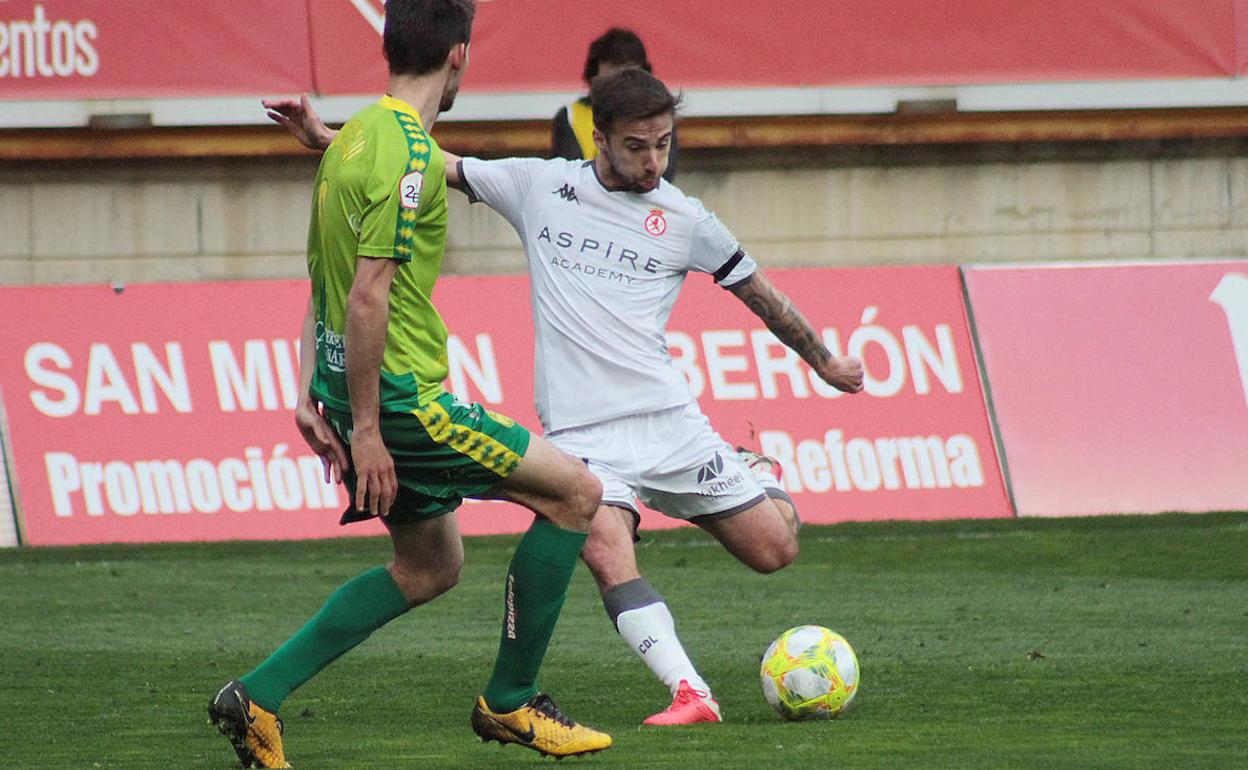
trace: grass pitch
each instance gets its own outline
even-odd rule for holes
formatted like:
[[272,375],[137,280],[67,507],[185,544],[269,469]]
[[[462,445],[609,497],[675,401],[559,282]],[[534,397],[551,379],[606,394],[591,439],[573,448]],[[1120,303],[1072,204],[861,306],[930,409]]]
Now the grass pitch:
[[[647,535],[639,553],[644,571],[672,608],[688,650],[716,689],[727,721],[721,725],[641,729],[640,721],[668,701],[664,691],[612,631],[585,568],[579,567],[543,672],[543,685],[572,716],[612,732],[617,744],[605,753],[560,764],[607,768],[1039,768],[1248,767],[1248,514],[805,527],[799,563],[773,576],[754,575],[693,529]],[[320,542],[91,547],[0,552],[0,754],[7,766],[27,768],[229,768],[237,765],[229,745],[208,726],[204,706],[218,685],[247,670],[298,627],[340,582],[388,558],[384,539],[346,539]],[[296,768],[499,768],[554,764],[522,748],[478,744],[467,725],[472,700],[486,680],[500,630],[502,577],[515,537],[469,539],[462,583],[447,596],[390,624],[292,696],[284,707],[287,755]],[[862,692],[848,716],[832,722],[788,724],[777,719],[762,698],[757,673],[758,656],[780,631],[802,622],[828,625],[855,644],[863,669]]]

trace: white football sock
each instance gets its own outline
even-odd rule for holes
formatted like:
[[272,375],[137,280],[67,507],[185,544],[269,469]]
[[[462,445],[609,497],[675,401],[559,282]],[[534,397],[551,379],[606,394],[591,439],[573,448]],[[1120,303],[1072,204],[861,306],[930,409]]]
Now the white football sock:
[[677,635],[673,618],[666,604],[660,601],[622,612],[616,618],[617,631],[653,672],[668,688],[674,696],[681,680],[687,680],[692,688],[710,693],[710,689],[694,667],[687,655]]

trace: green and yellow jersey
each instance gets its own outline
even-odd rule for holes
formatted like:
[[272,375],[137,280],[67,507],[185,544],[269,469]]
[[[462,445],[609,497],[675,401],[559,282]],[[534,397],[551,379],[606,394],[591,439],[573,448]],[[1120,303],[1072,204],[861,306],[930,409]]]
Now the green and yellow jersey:
[[426,132],[416,111],[403,101],[387,96],[360,111],[344,126],[322,158],[316,179],[308,245],[308,267],[316,316],[316,368],[310,388],[313,395],[331,408],[350,412],[346,372],[346,306],[358,256],[393,259],[399,263],[389,295],[389,324],[380,375],[380,412],[408,412],[430,402],[444,392],[442,384],[447,375],[447,328],[430,300],[445,251],[447,224],[445,159],[439,147]]

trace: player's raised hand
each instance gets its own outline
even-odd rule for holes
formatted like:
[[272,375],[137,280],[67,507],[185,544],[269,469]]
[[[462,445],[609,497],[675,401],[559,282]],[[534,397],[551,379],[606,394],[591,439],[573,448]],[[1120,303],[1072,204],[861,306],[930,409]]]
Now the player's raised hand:
[[296,407],[296,424],[306,443],[321,458],[326,483],[330,482],[341,483],[343,472],[347,469],[349,460],[344,446],[336,434],[312,401],[305,400]]
[[863,389],[864,374],[861,360],[851,356],[831,356],[825,360],[817,370],[818,375],[827,383],[841,391],[848,393],[857,393]]
[[356,479],[355,507],[357,511],[367,510],[374,516],[387,516],[397,495],[398,485],[393,459],[384,444],[378,430],[355,432],[351,440],[351,450]]
[[328,147],[337,133],[329,129],[316,112],[305,94],[301,94],[298,100],[292,98],[266,99],[261,102],[266,111],[267,116],[284,127],[302,144],[310,149],[322,151]]

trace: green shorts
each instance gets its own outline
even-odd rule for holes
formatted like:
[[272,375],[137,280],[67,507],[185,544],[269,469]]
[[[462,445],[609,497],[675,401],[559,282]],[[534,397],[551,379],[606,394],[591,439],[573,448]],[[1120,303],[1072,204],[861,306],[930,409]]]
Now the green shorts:
[[[465,405],[448,392],[411,413],[383,413],[380,418],[382,440],[393,458],[399,489],[387,520],[398,523],[438,517],[456,509],[464,498],[482,495],[512,473],[528,449],[531,432],[512,420],[476,404]],[[373,518],[368,511],[357,511],[354,504],[356,477],[352,470],[343,475],[351,499],[339,523],[344,524]],[[325,417],[349,449],[352,421],[350,414],[326,408]]]

